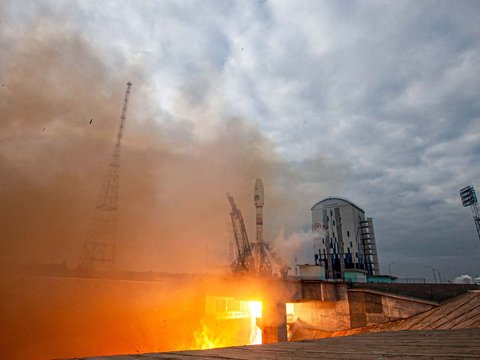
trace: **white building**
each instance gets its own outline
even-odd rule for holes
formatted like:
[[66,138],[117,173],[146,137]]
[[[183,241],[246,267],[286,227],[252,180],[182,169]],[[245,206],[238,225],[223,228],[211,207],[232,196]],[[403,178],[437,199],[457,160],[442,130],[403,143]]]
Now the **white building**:
[[315,264],[325,265],[326,278],[337,279],[342,279],[346,270],[352,269],[363,271],[369,275],[379,275],[379,266],[372,218],[366,218],[364,210],[346,199],[335,197],[329,197],[319,202],[312,207],[312,229],[316,235],[314,239],[314,248]]

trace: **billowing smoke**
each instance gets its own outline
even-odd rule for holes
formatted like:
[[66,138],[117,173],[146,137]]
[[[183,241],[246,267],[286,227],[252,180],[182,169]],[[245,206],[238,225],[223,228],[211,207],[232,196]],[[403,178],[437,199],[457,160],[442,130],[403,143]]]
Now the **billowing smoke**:
[[[30,262],[65,262],[71,267],[76,266],[111,153],[118,124],[126,81],[134,82],[123,145],[120,175],[120,201],[118,237],[118,267],[122,269],[147,270],[164,270],[174,272],[202,271],[225,264],[231,237],[226,192],[231,192],[242,210],[253,237],[253,183],[258,176],[263,178],[266,194],[265,217],[265,238],[270,241],[281,231],[289,232],[309,221],[308,207],[312,202],[304,195],[312,193],[300,187],[301,179],[297,168],[292,168],[276,156],[273,144],[245,119],[223,117],[217,107],[221,99],[218,78],[213,74],[194,78],[187,84],[170,111],[159,109],[150,91],[150,85],[140,66],[120,57],[110,64],[107,60],[112,58],[66,26],[59,27],[60,19],[51,17],[45,10],[27,25],[13,32],[11,23],[5,21],[1,32],[2,56],[0,60],[0,111],[2,115],[0,165],[1,180],[0,185],[0,262],[5,263]],[[319,164],[315,164],[319,172],[325,172]]]
[[[288,164],[276,155],[275,145],[245,119],[223,116],[220,107],[222,97],[218,75],[210,73],[190,79],[168,111],[157,105],[151,85],[141,65],[117,54],[109,54],[82,35],[59,14],[55,15],[39,6],[19,22],[13,5],[0,2],[0,166],[0,262],[3,270],[27,263],[66,263],[70,269],[77,266],[112,150],[119,121],[126,82],[133,81],[131,99],[121,157],[117,269],[178,273],[211,271],[227,264],[229,243],[232,237],[226,191],[230,192],[242,210],[250,236],[254,236],[253,184],[257,177],[262,177],[265,187],[265,240],[275,242],[289,262],[297,250],[306,246],[308,236],[289,235],[309,222],[309,207],[342,177],[337,168],[321,158],[308,164]],[[202,312],[204,290],[188,286],[173,292],[162,285],[46,277],[6,278],[0,275],[2,346],[10,357],[50,357],[181,349],[177,335],[187,336],[186,323],[193,332],[201,313],[187,321],[190,311]],[[171,335],[159,333],[167,328]]]

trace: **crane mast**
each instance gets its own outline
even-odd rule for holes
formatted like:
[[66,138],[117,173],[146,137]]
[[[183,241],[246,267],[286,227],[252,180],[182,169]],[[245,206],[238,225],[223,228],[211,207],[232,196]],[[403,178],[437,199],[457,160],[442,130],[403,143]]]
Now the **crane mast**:
[[252,251],[241,212],[237,207],[233,197],[227,193],[227,197],[231,206],[231,210],[230,214],[234,236],[236,251],[236,257],[230,266],[233,272],[239,272],[244,273],[250,271],[253,263]]
[[110,162],[105,175],[102,186],[87,235],[87,239],[83,246],[79,268],[83,269],[92,270],[112,270],[115,262],[116,254],[116,242],[117,216],[119,192],[119,174],[121,145],[126,122],[126,117],[131,87],[132,83],[128,81],[123,104],[118,131]]

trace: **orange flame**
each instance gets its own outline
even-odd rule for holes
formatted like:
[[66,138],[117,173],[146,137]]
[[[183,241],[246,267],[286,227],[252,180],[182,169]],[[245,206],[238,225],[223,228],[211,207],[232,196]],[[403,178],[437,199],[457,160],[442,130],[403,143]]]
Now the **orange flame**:
[[195,342],[195,348],[200,350],[216,348],[228,346],[228,344],[219,337],[215,335],[213,331],[208,327],[202,319],[201,326],[201,330],[194,332]]
[[204,320],[202,320],[200,329],[194,332],[195,344],[195,349],[207,349],[224,347],[236,345],[241,345],[262,344],[262,334],[261,330],[257,325],[257,318],[262,318],[262,303],[259,301],[242,301],[244,307],[247,311],[250,327],[247,338],[242,343],[238,343],[238,334],[235,333],[235,329],[226,325],[222,326],[222,321],[215,323],[215,328],[209,327]]

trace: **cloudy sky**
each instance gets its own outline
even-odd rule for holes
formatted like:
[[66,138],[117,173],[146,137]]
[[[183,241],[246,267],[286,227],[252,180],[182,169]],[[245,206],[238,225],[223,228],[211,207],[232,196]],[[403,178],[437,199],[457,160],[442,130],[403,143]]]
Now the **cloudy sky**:
[[[20,42],[28,40],[40,44],[54,37],[57,57],[70,56],[65,62],[75,63],[79,56],[70,55],[72,38],[89,48],[98,63],[110,72],[102,81],[116,84],[114,109],[117,117],[126,79],[134,83],[130,117],[151,120],[163,135],[162,142],[179,152],[195,152],[195,144],[210,143],[222,133],[231,133],[216,153],[235,146],[248,157],[259,150],[252,143],[256,136],[266,145],[269,171],[267,175],[275,185],[277,203],[285,208],[292,197],[295,205],[270,222],[278,227],[270,232],[270,240],[281,237],[281,242],[301,242],[296,248],[305,258],[311,247],[305,234],[310,225],[310,207],[326,196],[343,196],[356,203],[374,218],[380,261],[385,273],[390,269],[400,277],[432,277],[432,266],[449,278],[462,274],[480,275],[479,261],[480,245],[469,209],[461,207],[458,191],[462,186],[473,185],[480,189],[480,2],[472,1],[216,1],[0,1],[0,28],[2,52],[12,55],[1,63],[0,78],[7,89]],[[11,126],[0,140],[9,144],[10,154],[4,153],[5,165],[20,146],[21,131]],[[98,77],[87,63],[79,62],[69,76],[87,76],[92,85]],[[45,60],[40,71],[54,75],[57,67]],[[249,141],[235,143],[236,131],[253,135]],[[253,186],[255,175],[253,171],[248,180]],[[121,73],[123,82],[111,80]],[[230,189],[219,188],[221,196]],[[62,80],[55,83],[61,89]]]

